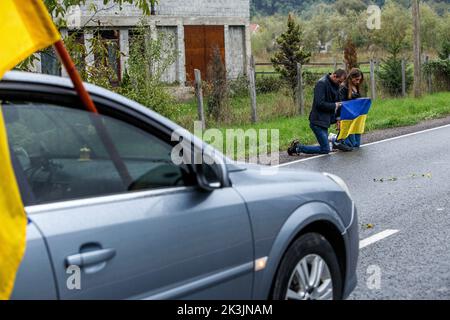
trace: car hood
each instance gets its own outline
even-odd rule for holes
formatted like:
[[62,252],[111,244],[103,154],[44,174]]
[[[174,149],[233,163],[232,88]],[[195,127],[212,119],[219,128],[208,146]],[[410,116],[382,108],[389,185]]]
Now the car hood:
[[342,187],[323,173],[304,170],[300,169],[282,168],[276,168],[250,164],[239,164],[228,165],[229,178],[233,187],[245,200],[252,215],[258,212],[269,210],[274,213],[279,212],[289,213],[294,211],[306,203],[317,202],[324,203],[338,213],[342,220],[344,226],[348,226],[352,219],[351,215],[353,204],[352,200]]
[[231,181],[235,185],[243,185],[259,183],[273,183],[308,182],[321,183],[327,185],[336,185],[329,178],[322,173],[300,169],[296,169],[273,167],[244,163],[236,163],[232,164],[228,164],[227,166]]

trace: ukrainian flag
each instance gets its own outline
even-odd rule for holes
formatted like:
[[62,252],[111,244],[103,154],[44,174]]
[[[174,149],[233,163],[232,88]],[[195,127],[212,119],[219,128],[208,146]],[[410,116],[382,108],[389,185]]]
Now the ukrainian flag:
[[48,12],[44,4],[41,0],[0,0],[0,37],[1,41],[0,54],[0,79],[5,72],[13,68],[23,60],[35,52],[51,45],[58,41],[61,37]]
[[[1,42],[0,53],[0,79],[9,70],[36,51],[49,46],[60,40],[60,35],[53,22],[46,8],[41,0],[0,0],[0,38]],[[11,163],[7,135],[0,107],[0,211],[0,300],[9,299],[14,286],[16,274],[25,251],[27,219],[14,172]]]
[[346,139],[349,135],[354,134],[360,134],[364,133],[367,116],[370,109],[372,103],[371,99],[367,98],[357,99],[348,101],[344,101],[341,110],[341,115],[340,132],[338,138],[338,140]]

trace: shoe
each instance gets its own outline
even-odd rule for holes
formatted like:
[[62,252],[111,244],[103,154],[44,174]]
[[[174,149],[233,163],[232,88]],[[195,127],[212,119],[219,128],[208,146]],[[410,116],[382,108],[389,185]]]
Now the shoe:
[[333,149],[336,149],[345,152],[349,152],[353,151],[353,148],[340,141],[338,141],[333,144]]
[[328,141],[332,143],[335,143],[337,139],[337,135],[332,133],[330,133],[328,137]]
[[300,141],[297,139],[293,141],[292,141],[289,148],[288,148],[287,152],[289,156],[299,155],[299,153],[297,151],[298,146],[300,145]]

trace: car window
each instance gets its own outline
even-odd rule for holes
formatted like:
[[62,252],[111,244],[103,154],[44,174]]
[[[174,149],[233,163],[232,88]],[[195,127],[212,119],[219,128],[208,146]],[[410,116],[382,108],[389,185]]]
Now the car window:
[[[2,102],[2,108],[13,160],[17,162],[28,183],[37,204],[108,195],[129,192],[191,185],[192,178],[187,167],[174,165],[171,159],[171,146],[148,132],[120,120],[108,116],[96,115],[83,110],[41,103],[13,102]],[[119,155],[115,162],[111,159],[111,148],[100,135],[93,122],[93,117],[99,117],[102,123],[101,128],[111,139],[113,147]],[[116,162],[122,162],[131,180],[125,183],[116,166]]]

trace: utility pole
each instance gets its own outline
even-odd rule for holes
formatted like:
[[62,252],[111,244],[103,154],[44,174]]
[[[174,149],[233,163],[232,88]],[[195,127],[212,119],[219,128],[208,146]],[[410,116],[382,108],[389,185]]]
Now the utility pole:
[[413,19],[414,51],[414,95],[416,98],[420,97],[422,93],[421,80],[421,55],[420,22],[420,7],[419,0],[412,0],[412,15]]

